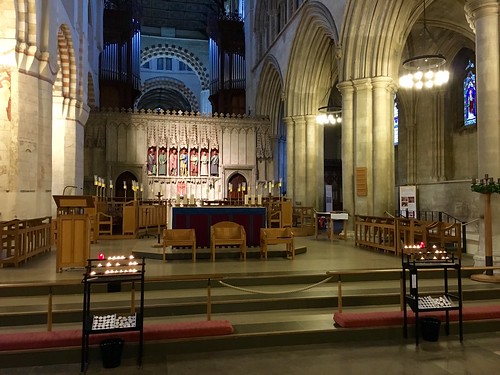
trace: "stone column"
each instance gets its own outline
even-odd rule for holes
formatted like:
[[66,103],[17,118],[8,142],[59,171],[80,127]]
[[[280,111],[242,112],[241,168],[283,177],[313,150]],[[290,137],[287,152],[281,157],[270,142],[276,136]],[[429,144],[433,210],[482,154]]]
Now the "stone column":
[[295,202],[300,202],[302,206],[307,206],[307,201],[306,197],[307,191],[306,187],[307,185],[307,149],[306,120],[304,116],[296,116],[293,118],[294,122],[294,158],[288,166],[294,169],[294,196]]
[[445,181],[445,137],[444,133],[445,99],[445,90],[441,89],[436,94],[435,122],[433,120],[432,139],[431,149],[433,154],[432,161],[432,177],[434,181]]
[[[500,178],[500,153],[499,149],[500,139],[500,43],[499,20],[499,0],[467,0],[465,6],[466,15],[470,25],[475,30],[476,40],[476,65],[477,87],[477,108],[478,122],[477,129],[478,151],[478,178],[483,177],[486,173],[495,178]],[[498,194],[491,194],[493,260],[500,261],[500,198]],[[484,264],[485,247],[484,228],[484,223],[481,219],[479,253],[475,257],[476,262]],[[484,217],[485,207],[481,207],[481,217]]]
[[319,204],[318,192],[322,192],[322,188],[324,185],[324,179],[320,178],[324,175],[324,163],[323,142],[318,142],[318,125],[316,121],[316,116],[309,115],[305,116],[306,126],[306,143],[305,147],[306,151],[306,168],[305,189],[306,193],[304,205],[309,206],[313,206],[316,210],[320,210],[324,209]]
[[[354,168],[353,172],[354,176],[354,189],[355,213],[365,215],[374,215],[373,198],[373,177],[374,179],[373,170],[373,88],[370,78],[364,78],[353,81],[355,93],[354,98],[354,107],[355,111],[354,124]],[[361,195],[357,188],[358,182],[356,175],[358,168],[366,168],[366,175],[367,193],[365,196]]]
[[391,77],[377,77],[372,79],[373,91],[373,110],[374,114],[373,123],[373,169],[372,173],[373,177],[373,213],[377,216],[384,216],[385,210],[392,214],[394,212],[395,194],[395,175],[394,171],[395,167],[394,154],[394,83]]
[[[342,81],[337,86],[342,95],[342,144],[341,148],[342,168],[342,191],[343,209],[349,213],[349,223],[353,224],[353,215],[355,214],[354,205],[354,134],[354,89],[351,81]],[[352,228],[352,224],[347,227]]]
[[287,189],[287,197],[292,199],[292,204],[295,204],[295,180],[294,159],[295,155],[294,144],[294,120],[290,117],[284,117],[283,120],[285,124],[286,128],[286,159]]

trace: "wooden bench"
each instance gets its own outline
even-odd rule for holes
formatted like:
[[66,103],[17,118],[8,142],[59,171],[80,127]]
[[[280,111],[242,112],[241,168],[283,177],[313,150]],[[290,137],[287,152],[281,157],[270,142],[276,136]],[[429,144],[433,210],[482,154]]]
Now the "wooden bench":
[[191,247],[192,251],[192,261],[196,263],[196,237],[194,229],[164,229],[163,234],[163,261],[166,262],[165,251],[166,246],[178,246]]
[[[373,311],[369,312],[335,312],[333,318],[336,324],[344,328],[359,328],[403,325],[403,311]],[[496,305],[487,305],[485,306],[477,306],[463,307],[462,314],[463,321],[494,319],[500,319],[500,306]],[[429,316],[436,317],[443,321],[445,320],[445,311],[431,312],[420,313],[418,317],[425,317]],[[450,321],[458,321],[458,311],[454,310],[449,312]],[[413,324],[415,320],[414,312],[408,310],[408,323]]]
[[[26,331],[21,332],[0,334],[0,352],[23,350],[36,350],[52,348],[73,347],[80,346],[82,341],[82,329],[71,330],[47,331],[30,332]],[[179,339],[185,338],[211,336],[224,335],[232,334],[234,329],[231,323],[225,320],[215,321],[199,321],[170,323],[150,324],[144,325],[144,341]],[[128,342],[138,341],[139,336],[137,332],[131,331],[127,332],[94,334],[90,336],[90,345],[97,345],[104,339],[115,337],[119,337]]]
[[294,242],[294,237],[291,228],[260,228],[260,248],[261,260],[263,257],[267,260],[267,253],[268,245],[286,244],[287,257],[289,254],[293,260],[295,255]]
[[228,221],[222,221],[215,224],[210,227],[210,242],[211,260],[215,262],[215,248],[218,246],[232,246],[237,245],[240,249],[240,259],[246,260],[246,233],[244,228],[242,225]]

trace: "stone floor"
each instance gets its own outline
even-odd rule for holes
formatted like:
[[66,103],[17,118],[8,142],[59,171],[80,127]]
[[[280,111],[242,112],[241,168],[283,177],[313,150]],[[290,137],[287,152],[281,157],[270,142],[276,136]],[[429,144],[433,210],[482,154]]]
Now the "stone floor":
[[[154,375],[158,374],[173,375],[228,375],[263,374],[267,375],[338,374],[353,374],[390,375],[394,374],[457,375],[472,375],[497,374],[500,367],[500,333],[494,331],[490,334],[470,334],[462,344],[454,338],[443,338],[436,342],[423,342],[418,348],[412,343],[405,344],[389,341],[371,341],[368,336],[365,343],[345,343],[275,347],[260,349],[232,350],[171,356],[165,355],[165,359],[150,363],[146,362],[141,369],[124,360],[118,368],[108,369],[94,365],[89,368],[86,374],[113,374],[128,375],[135,374]],[[0,375],[29,375],[33,374],[64,375],[79,373],[79,364],[9,369],[0,369]]]
[[[265,347],[261,349],[242,349],[236,347],[232,350],[191,354],[166,355],[153,361],[145,360],[142,368],[136,368],[132,358],[124,358],[121,365],[114,369],[106,369],[96,364],[89,368],[87,374],[167,374],[172,375],[195,374],[326,374],[437,374],[496,374],[500,366],[500,332],[466,335],[462,344],[455,336],[443,337],[437,342],[423,342],[417,348],[412,340],[387,340],[371,339],[368,331],[366,341],[324,344]],[[306,252],[297,256],[294,261],[283,258],[272,258],[268,260],[250,259],[245,262],[227,259],[214,262],[205,260],[194,263],[190,261],[177,261],[164,263],[160,260],[147,260],[147,277],[167,275],[184,275],[218,273],[233,275],[324,273],[331,270],[399,268],[402,260],[392,255],[354,247],[352,241],[330,241],[324,238],[297,238],[296,245],[308,248]],[[55,273],[55,250],[51,253],[39,256],[19,268],[0,268],[0,283],[6,283],[82,279],[82,269],[66,270],[61,273]],[[92,257],[101,252],[110,255],[126,254],[143,249],[159,252],[155,239],[120,241],[101,241],[92,247]],[[2,369],[0,363],[0,374],[50,374],[54,375],[79,373],[79,363],[66,365],[8,368]],[[471,257],[464,257],[464,265],[472,265]]]

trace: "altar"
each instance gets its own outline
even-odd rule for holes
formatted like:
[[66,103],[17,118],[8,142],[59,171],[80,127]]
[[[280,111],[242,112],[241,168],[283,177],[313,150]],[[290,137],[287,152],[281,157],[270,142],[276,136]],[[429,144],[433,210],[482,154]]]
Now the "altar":
[[222,221],[231,221],[244,226],[246,233],[247,246],[254,247],[260,245],[260,229],[266,227],[266,207],[220,206],[209,206],[207,207],[172,207],[172,228],[177,229],[184,229],[191,228],[195,229],[197,247],[210,247],[210,226]]

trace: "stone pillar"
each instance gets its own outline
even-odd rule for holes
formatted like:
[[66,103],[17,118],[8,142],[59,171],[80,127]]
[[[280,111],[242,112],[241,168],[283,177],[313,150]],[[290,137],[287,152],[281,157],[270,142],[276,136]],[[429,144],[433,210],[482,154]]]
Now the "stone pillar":
[[385,210],[392,214],[395,206],[395,183],[394,136],[394,83],[391,77],[377,77],[372,79],[373,91],[373,111],[374,115],[373,122],[373,212],[375,216],[384,216]]
[[[53,171],[52,192],[55,196],[62,194],[65,186],[73,185],[78,187],[78,191],[82,191],[83,187],[84,169],[83,171],[84,160],[84,125],[88,117],[88,107],[75,100],[65,99],[61,97],[54,97],[53,102],[52,152],[52,167]],[[53,212],[55,215],[55,206],[53,206]]]
[[445,174],[445,123],[444,125],[445,117],[445,90],[441,89],[436,94],[435,122],[433,120],[432,139],[431,147],[432,155],[432,179],[435,181],[443,181],[446,179]]
[[307,151],[306,121],[304,116],[293,117],[294,123],[294,158],[288,166],[294,169],[294,198],[295,202],[299,202],[303,206],[307,205],[306,197],[307,191],[306,187],[308,182],[306,181],[307,175]]
[[[406,184],[415,184],[417,179],[416,158],[417,158],[416,147],[416,102],[417,101],[413,100],[413,105],[409,107],[408,114],[405,116],[407,121],[405,121],[407,150],[406,153]],[[413,92],[411,95],[414,96]]]
[[324,150],[323,139],[319,142],[318,132],[319,126],[316,121],[316,116],[309,115],[305,116],[306,128],[306,143],[305,147],[306,151],[306,178],[304,180],[306,193],[304,205],[313,207],[317,210],[323,210],[324,208],[321,204],[320,195],[323,196],[324,178]]
[[[349,223],[353,224],[353,215],[355,214],[354,199],[354,113],[354,89],[351,81],[343,81],[337,86],[342,95],[342,148],[341,152],[342,162],[342,191],[343,209],[347,211],[350,216]],[[352,224],[347,227],[352,228]]]
[[[478,178],[484,177],[485,173],[494,178],[500,178],[500,153],[499,149],[500,139],[500,43],[499,20],[499,0],[467,0],[465,6],[466,15],[470,25],[475,30],[476,40],[476,65],[477,87],[477,107],[478,123],[477,127],[478,153]],[[500,261],[500,196],[492,193],[491,200],[493,261]],[[484,230],[484,223],[481,219],[480,232],[479,254],[474,257],[477,263],[484,264],[485,245]],[[484,217],[484,207],[481,207],[481,217]]]
[[325,194],[324,159],[325,161],[324,152],[324,146],[325,142],[324,137],[324,126],[320,125],[316,123],[316,117],[315,115],[313,121],[316,128],[316,139],[314,140],[316,147],[317,163],[316,167],[317,173],[317,184],[315,184],[315,190],[314,194],[315,200],[315,206],[318,210],[323,211],[325,210]]
[[287,197],[292,199],[292,204],[295,204],[295,180],[294,159],[295,155],[294,144],[294,120],[290,117],[284,117],[283,120],[285,124],[286,128],[286,161],[287,169],[286,167],[287,179]]
[[[374,181],[373,168],[373,94],[371,78],[364,78],[353,81],[355,93],[354,98],[354,108],[355,112],[354,121],[354,153],[353,157],[354,161],[353,169],[354,181],[354,189],[355,213],[363,215],[374,215],[373,196]],[[359,168],[366,168],[366,174],[367,194],[363,196],[357,188],[358,182],[356,175]]]

